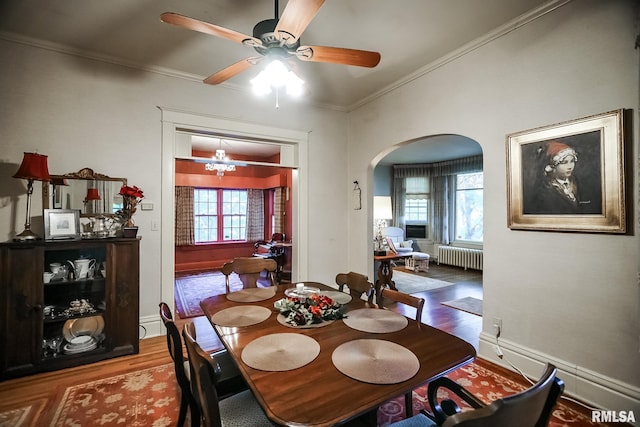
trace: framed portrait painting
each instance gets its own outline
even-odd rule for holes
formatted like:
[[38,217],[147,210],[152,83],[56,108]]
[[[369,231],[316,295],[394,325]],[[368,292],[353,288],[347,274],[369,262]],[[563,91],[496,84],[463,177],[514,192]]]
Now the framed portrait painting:
[[597,115],[507,135],[507,179],[508,225],[510,229],[610,233],[626,233],[626,225],[623,116],[625,112],[621,109]]
[[45,240],[71,239],[80,239],[81,234],[80,231],[79,210],[55,209],[44,209],[45,236]]

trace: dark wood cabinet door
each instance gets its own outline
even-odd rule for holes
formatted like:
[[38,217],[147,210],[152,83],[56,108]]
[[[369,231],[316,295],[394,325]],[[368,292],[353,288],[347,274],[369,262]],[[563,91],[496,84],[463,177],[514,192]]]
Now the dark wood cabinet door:
[[2,350],[1,368],[2,376],[8,375],[13,376],[33,370],[40,360],[42,352],[43,281],[42,273],[36,275],[36,269],[27,267],[34,264],[43,265],[43,252],[41,247],[14,245],[13,246],[0,248],[1,258],[1,276],[0,291],[3,295],[0,299],[1,332],[0,339]]
[[107,273],[109,299],[107,305],[107,333],[110,338],[113,351],[138,352],[139,297],[139,241],[135,239],[124,239],[109,246],[107,258],[112,262],[108,263],[111,274]]

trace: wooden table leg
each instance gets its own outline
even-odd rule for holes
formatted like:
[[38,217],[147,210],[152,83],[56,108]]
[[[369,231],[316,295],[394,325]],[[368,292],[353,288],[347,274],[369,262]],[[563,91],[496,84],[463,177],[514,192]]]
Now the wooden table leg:
[[397,290],[395,283],[392,279],[393,271],[391,264],[391,260],[381,260],[378,269],[378,278],[376,282],[375,288],[376,294],[376,301],[380,300],[379,296],[383,287],[388,287],[393,290]]

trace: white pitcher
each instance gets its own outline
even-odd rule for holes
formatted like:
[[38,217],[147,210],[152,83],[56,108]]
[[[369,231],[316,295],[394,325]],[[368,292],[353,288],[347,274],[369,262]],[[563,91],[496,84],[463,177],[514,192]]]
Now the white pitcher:
[[96,259],[78,259],[73,261],[74,262],[69,261],[73,266],[76,280],[88,277],[90,271],[95,269]]

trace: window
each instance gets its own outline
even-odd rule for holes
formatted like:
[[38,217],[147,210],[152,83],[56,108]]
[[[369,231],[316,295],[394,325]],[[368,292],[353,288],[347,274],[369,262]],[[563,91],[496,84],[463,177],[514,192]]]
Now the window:
[[483,242],[483,172],[474,173],[460,174],[456,176],[455,203],[455,232],[456,240],[479,242]]
[[247,190],[198,189],[194,189],[194,234],[196,243],[245,240],[246,231]]
[[424,225],[426,230],[426,225],[428,224],[429,206],[429,183],[427,177],[413,177],[405,179],[405,197],[404,216],[405,224],[420,225]]

